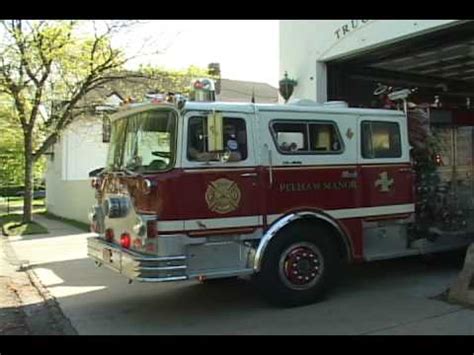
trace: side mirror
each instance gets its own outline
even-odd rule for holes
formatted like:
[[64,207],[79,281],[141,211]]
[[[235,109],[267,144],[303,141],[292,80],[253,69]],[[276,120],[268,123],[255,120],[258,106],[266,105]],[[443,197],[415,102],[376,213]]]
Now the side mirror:
[[89,172],[89,177],[95,177],[101,173],[104,169],[103,167],[101,168],[100,168],[93,170]]
[[222,152],[224,148],[223,141],[223,118],[222,113],[214,112],[209,114],[207,118],[207,124],[208,146],[208,152]]

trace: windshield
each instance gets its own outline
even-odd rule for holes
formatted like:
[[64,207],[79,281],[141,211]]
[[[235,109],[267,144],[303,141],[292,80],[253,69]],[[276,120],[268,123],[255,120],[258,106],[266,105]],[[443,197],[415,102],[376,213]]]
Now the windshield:
[[176,127],[177,118],[174,111],[166,110],[151,110],[134,114],[130,116],[116,120],[112,125],[112,132],[107,161],[107,167],[110,169],[126,169],[140,173],[168,170],[174,163]]

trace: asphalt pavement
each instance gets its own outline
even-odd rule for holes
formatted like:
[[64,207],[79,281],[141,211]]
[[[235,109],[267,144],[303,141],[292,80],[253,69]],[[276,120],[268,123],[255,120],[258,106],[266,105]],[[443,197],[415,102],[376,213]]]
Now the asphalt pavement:
[[282,334],[399,335],[474,335],[474,310],[445,302],[443,294],[455,279],[462,267],[462,254],[437,258],[429,262],[417,257],[371,263],[350,267],[340,279],[328,298],[321,302],[303,307],[284,309],[271,307],[260,298],[254,286],[249,280],[237,279],[208,284],[193,281],[153,284],[136,283],[128,284],[128,280],[105,268],[97,268],[86,254],[86,239],[93,234],[83,232],[68,225],[41,217],[35,217],[51,231],[46,235],[9,238],[9,244],[17,257],[29,266],[46,290],[56,301],[78,334],[161,334],[206,334]]

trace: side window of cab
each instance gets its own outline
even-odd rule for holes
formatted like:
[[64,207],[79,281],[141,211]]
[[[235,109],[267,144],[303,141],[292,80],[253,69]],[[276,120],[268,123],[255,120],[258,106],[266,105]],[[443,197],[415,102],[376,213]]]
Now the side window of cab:
[[362,121],[361,124],[362,140],[361,145],[362,157],[365,159],[390,158],[400,158],[402,155],[400,125],[396,122],[372,121]]
[[245,120],[241,118],[229,117],[224,117],[222,130],[223,140],[223,150],[220,152],[209,152],[209,144],[207,132],[207,117],[203,116],[194,116],[189,119],[188,130],[187,153],[187,159],[190,161],[207,162],[212,161],[221,161],[224,156],[226,161],[233,162],[243,161],[247,159],[248,151],[247,134]]

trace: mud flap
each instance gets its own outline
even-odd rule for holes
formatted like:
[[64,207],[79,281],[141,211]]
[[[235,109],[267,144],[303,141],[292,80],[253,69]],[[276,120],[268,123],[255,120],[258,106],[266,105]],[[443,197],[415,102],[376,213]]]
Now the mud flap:
[[455,302],[470,305],[474,305],[474,243],[472,243],[467,250],[466,256],[463,268],[453,285],[450,289],[448,295],[448,301]]

